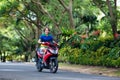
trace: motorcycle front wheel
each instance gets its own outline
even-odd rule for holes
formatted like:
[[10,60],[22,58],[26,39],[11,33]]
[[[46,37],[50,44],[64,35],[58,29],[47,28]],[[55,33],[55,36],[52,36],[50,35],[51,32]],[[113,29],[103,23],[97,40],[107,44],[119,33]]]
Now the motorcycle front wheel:
[[36,64],[38,72],[41,72],[43,69],[43,65],[42,67],[43,63],[42,65],[42,59],[39,59],[37,63],[36,61]]
[[58,69],[58,60],[56,59],[54,60],[50,60],[50,72],[52,73],[56,73]]

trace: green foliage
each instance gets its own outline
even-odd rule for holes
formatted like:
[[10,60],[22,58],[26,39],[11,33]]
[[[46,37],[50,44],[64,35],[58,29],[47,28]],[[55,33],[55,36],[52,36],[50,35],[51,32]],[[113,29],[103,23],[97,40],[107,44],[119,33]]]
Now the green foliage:
[[70,29],[69,27],[61,27],[61,32],[62,30],[61,35],[64,36],[68,36],[72,35],[75,31],[74,29]]
[[16,7],[17,9],[18,5],[18,2],[15,0],[3,0],[1,1],[0,2],[0,16],[1,16],[6,14],[6,12],[9,12],[7,13],[8,15],[10,11],[14,10],[12,9]]
[[[57,0],[1,0],[0,3],[0,16],[5,16],[4,19],[0,18],[0,28],[1,26],[7,29],[2,30],[1,28],[1,32],[4,31],[0,37],[1,41],[0,45],[0,49],[2,52],[8,50],[6,51],[10,51],[10,50],[14,53],[19,53],[23,54],[23,52],[27,52],[30,48],[32,52],[34,49],[35,51],[35,46],[37,43],[36,31],[36,27],[40,29],[40,31],[42,27],[46,25],[50,26],[50,27],[55,34],[59,34],[58,31],[61,33],[60,38],[60,42],[59,42],[61,47],[60,52],[60,60],[71,63],[79,64],[94,65],[111,66],[115,67],[119,67],[120,65],[119,60],[120,62],[119,55],[120,40],[115,41],[111,39],[114,37],[111,37],[112,32],[110,24],[109,10],[107,5],[105,1],[101,0],[73,0],[72,7],[72,15],[70,16],[68,10],[64,8],[62,4]],[[82,39],[79,35],[86,34],[91,35],[91,33],[94,29],[98,29],[103,32],[106,32],[107,35],[101,34],[99,38],[93,36],[86,39]],[[97,21],[98,17],[99,14],[100,16],[100,11],[98,7],[105,13],[105,15],[101,20]],[[76,27],[71,29],[70,21],[70,17],[73,17],[73,22],[75,26]],[[69,4],[70,0],[65,0],[63,1],[67,8],[69,8]],[[120,28],[119,20],[120,11],[117,11],[118,19],[118,25]],[[115,4],[111,2],[112,6]],[[95,24],[98,23],[100,24]]]
[[94,23],[97,19],[98,18],[94,15],[87,15],[83,16],[82,20],[83,18],[83,22],[88,23],[86,22]]
[[[112,42],[114,41],[110,38],[112,37],[107,37],[109,38],[103,39],[104,38],[97,40],[89,40],[85,42],[87,43],[81,44],[81,47],[80,48],[76,48],[70,47],[70,45],[65,46],[62,48],[60,50],[59,55],[60,53],[59,58],[59,60],[65,62],[63,61],[74,64],[91,65],[99,66],[114,67],[120,67],[120,51],[119,49],[120,47],[115,45],[117,45],[118,42],[119,44],[119,40],[115,42]],[[112,44],[114,44],[114,47],[111,47]]]
[[102,17],[102,18],[99,22],[99,24],[97,28],[102,31],[108,32],[106,33],[109,34],[111,33],[111,27],[109,22],[106,16]]
[[120,56],[120,51],[119,47],[115,47],[111,49],[108,55],[108,57],[115,60],[119,58]]
[[60,48],[59,55],[59,60],[62,61],[72,63],[78,64],[80,60],[81,59],[77,59],[79,58],[81,57],[79,56],[83,54],[81,52],[83,51],[81,51],[77,48],[72,49],[70,46],[67,46],[65,47],[61,49]]
[[[71,47],[66,45],[67,46],[59,50],[59,57],[60,55],[59,60],[61,61],[68,62],[69,52],[70,54]],[[66,49],[66,47],[67,47],[67,48]]]

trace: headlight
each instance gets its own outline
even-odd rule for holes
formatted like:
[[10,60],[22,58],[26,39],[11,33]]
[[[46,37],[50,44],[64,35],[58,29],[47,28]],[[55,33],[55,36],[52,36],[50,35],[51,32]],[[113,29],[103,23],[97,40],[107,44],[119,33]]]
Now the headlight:
[[57,54],[58,53],[58,49],[55,50],[49,49],[50,52],[54,54]]

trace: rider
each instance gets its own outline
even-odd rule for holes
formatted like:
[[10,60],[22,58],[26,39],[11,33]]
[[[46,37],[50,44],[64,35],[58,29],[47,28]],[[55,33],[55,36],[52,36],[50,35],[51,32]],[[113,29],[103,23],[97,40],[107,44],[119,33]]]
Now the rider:
[[50,29],[47,27],[45,27],[44,32],[42,35],[40,35],[38,42],[40,44],[41,44],[40,48],[43,49],[47,48],[46,44],[45,46],[44,43],[45,42],[53,42],[53,37],[50,33]]
[[44,33],[40,35],[38,42],[40,45],[41,43],[40,47],[40,51],[43,55],[43,58],[46,51],[47,47],[47,46],[43,44],[46,42],[51,42],[49,43],[54,42],[53,39],[53,37],[50,33],[50,29],[47,27],[45,27],[43,31],[44,31]]

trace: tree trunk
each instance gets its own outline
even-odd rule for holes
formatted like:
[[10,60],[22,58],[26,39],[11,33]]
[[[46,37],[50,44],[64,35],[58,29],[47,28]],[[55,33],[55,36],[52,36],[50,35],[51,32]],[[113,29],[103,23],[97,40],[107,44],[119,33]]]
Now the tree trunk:
[[2,54],[0,50],[0,61],[2,61]]
[[6,62],[6,58],[5,53],[4,51],[3,61],[1,62]]
[[[110,13],[110,23],[112,28],[112,32],[113,32],[114,39],[116,40],[118,38],[118,34],[117,34],[117,19],[116,16],[118,15],[116,14],[116,0],[115,0],[115,2],[114,2],[114,7],[112,7],[109,0],[106,0],[106,2],[108,6],[109,12]],[[112,8],[114,8],[112,9]],[[113,10],[113,9],[115,9]]]
[[72,3],[73,5],[73,0],[69,0],[69,6],[65,5],[64,0],[58,0],[59,2],[64,8],[67,12],[69,16],[70,24],[70,26],[73,30],[75,28],[74,23],[72,11],[72,6],[73,8]]
[[116,40],[118,37],[117,29],[117,25],[113,22],[111,20],[111,25],[114,38]]
[[[35,39],[38,40],[41,32],[40,31],[38,27],[36,27],[35,35]],[[35,46],[35,49],[37,49],[38,45],[37,43]]]
[[25,62],[28,62],[28,56],[29,55],[25,54]]
[[74,23],[72,11],[72,0],[70,0],[69,5],[69,10],[68,11],[70,19],[70,25],[73,30],[75,28]]

